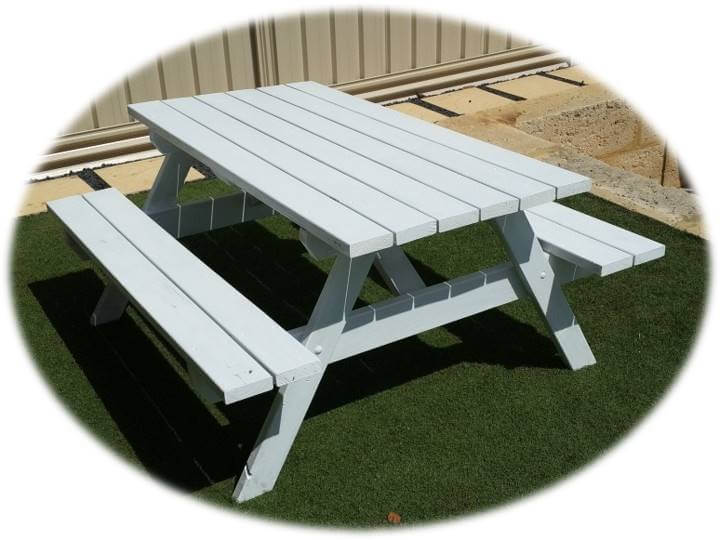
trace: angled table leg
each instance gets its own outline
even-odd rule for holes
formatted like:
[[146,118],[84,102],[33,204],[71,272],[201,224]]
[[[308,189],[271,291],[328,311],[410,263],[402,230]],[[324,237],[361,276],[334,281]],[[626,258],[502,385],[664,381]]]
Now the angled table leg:
[[400,246],[393,246],[377,253],[374,265],[392,292],[397,295],[424,288],[425,284]]
[[311,377],[295,381],[279,389],[247,463],[243,470],[233,493],[233,499],[238,502],[246,501],[272,489],[277,479],[322,377],[324,369],[331,357],[345,325],[347,314],[352,310],[373,260],[374,253],[353,259],[338,255],[311,316],[302,340],[304,345],[319,356],[324,366],[321,372]]
[[[188,174],[191,163],[191,158],[173,147],[167,147],[166,143],[153,139],[153,141],[161,151],[167,151],[163,162],[159,170],[149,195],[144,206],[145,213],[151,214],[166,210],[176,206],[179,192]],[[119,319],[124,312],[128,302],[127,297],[114,284],[110,284],[106,287],[91,316],[91,324],[95,326]]]
[[595,358],[569,305],[553,269],[545,256],[541,246],[524,212],[518,212],[495,220],[495,224],[508,249],[509,254],[530,296],[538,307],[556,345],[568,366],[575,370],[595,363]]
[[178,195],[187,177],[192,161],[190,157],[180,151],[172,149],[166,154],[148,197],[144,205],[143,209],[146,214],[151,214],[174,207],[177,203]]

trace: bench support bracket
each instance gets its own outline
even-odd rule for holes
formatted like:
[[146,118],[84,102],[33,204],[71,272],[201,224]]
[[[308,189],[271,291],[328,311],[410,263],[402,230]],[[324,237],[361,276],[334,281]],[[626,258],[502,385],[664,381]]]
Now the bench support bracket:
[[494,225],[505,243],[507,250],[521,280],[542,316],[558,349],[568,366],[575,370],[595,363],[595,358],[589,346],[561,288],[561,281],[557,278],[554,270],[545,256],[541,245],[523,211],[494,220]]
[[424,288],[426,285],[415,269],[402,248],[398,246],[394,246],[378,252],[374,261],[374,265],[392,292],[397,295]]

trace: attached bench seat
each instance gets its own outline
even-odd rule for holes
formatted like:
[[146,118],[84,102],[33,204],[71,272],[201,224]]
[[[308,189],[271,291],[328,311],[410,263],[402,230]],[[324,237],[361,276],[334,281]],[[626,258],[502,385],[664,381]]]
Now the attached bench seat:
[[528,210],[526,215],[544,250],[548,253],[600,276],[604,276],[662,257],[665,252],[665,246],[657,242],[557,203],[547,203]]
[[189,370],[198,369],[219,400],[229,404],[318,373],[322,366],[317,358],[258,308],[196,257],[117,190],[111,188],[88,194],[69,197],[48,203],[49,208],[65,225],[76,242],[97,261],[132,302],[189,361]]

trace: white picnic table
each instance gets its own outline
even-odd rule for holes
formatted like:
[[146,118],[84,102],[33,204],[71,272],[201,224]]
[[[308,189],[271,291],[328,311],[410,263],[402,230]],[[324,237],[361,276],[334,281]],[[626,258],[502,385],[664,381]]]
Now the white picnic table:
[[[66,226],[73,241],[101,265],[111,279],[91,318],[94,325],[117,319],[131,300],[186,358],[192,384],[207,399],[232,403],[276,388],[273,405],[232,497],[240,502],[272,489],[328,364],[528,296],[534,300],[563,359],[572,370],[593,364],[595,358],[561,289],[562,284],[592,274],[603,276],[663,256],[663,245],[557,203],[553,201],[590,190],[589,178],[408,116],[310,81],[278,86],[140,103],[129,106],[130,114],[148,127],[153,141],[166,157],[142,212],[113,188],[68,198],[48,204]],[[306,326],[285,330],[177,242],[176,238],[258,219],[275,213],[281,214],[299,226],[299,239],[313,258],[334,257],[334,263]],[[480,222],[491,221],[506,246],[510,261],[441,283],[425,285],[401,247],[409,242]],[[194,159],[206,165],[222,180],[239,188],[235,194],[179,205],[177,196]],[[374,263],[395,296],[383,302],[353,309],[361,287]]]

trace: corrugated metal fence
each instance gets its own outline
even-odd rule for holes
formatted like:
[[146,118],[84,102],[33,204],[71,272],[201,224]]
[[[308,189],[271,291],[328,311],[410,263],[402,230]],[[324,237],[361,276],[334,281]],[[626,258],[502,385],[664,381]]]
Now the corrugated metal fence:
[[125,78],[108,92],[93,102],[65,132],[73,133],[127,123],[130,119],[127,113],[127,103],[276,84],[309,79],[328,84],[346,82],[529,45],[527,41],[505,33],[453,19],[402,12],[365,10],[343,11],[330,10],[267,19],[228,29],[192,42],[160,57]]

